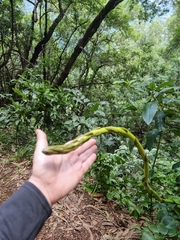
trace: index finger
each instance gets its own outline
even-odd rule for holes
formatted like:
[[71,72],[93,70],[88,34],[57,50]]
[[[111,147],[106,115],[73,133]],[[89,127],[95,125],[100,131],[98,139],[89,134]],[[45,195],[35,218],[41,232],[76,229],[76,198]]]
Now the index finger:
[[92,139],[88,140],[88,141],[84,143],[75,150],[76,154],[79,155],[80,155],[85,152],[89,149],[94,145],[96,145],[96,140],[95,139]]

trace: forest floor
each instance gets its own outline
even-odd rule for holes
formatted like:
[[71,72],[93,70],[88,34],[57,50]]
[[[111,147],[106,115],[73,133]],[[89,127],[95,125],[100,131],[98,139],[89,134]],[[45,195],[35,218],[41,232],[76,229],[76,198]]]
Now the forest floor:
[[[138,231],[134,226],[142,226],[145,220],[142,216],[137,222],[132,216],[131,217],[125,209],[121,210],[116,208],[116,203],[108,200],[104,197],[98,198],[94,198],[87,193],[83,188],[83,183],[80,183],[73,191],[54,205],[52,214],[47,221],[36,238],[36,240],[48,239],[57,240],[129,240],[139,240]],[[3,154],[0,154],[0,205],[9,197],[28,179],[31,174],[32,163],[30,161],[12,162],[7,163],[8,156],[5,157]]]

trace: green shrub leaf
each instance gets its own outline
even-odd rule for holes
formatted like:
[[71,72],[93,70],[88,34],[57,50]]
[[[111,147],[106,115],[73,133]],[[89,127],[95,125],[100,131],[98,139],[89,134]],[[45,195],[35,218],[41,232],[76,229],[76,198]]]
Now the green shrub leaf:
[[150,131],[146,134],[146,148],[150,151],[151,150],[153,146],[156,141],[156,140],[158,133],[157,129],[154,129]]
[[178,162],[174,164],[173,163],[172,169],[176,169],[180,167],[180,161]]
[[163,112],[159,112],[155,117],[155,125],[158,131],[159,132],[163,131],[164,127],[166,114]]
[[145,104],[142,115],[143,117],[143,119],[146,123],[148,125],[151,123],[154,117],[154,116],[156,113],[158,106],[157,102],[155,101],[151,102],[150,102],[146,104]]
[[141,240],[154,240],[154,237],[151,233],[144,231],[142,235],[142,236]]
[[159,233],[164,234],[162,235],[166,235],[168,233],[168,229],[161,223],[156,227],[158,227]]
[[180,186],[180,175],[176,177],[176,185]]
[[170,130],[177,136],[180,136],[180,132],[179,128],[174,128]]
[[148,226],[150,230],[154,233],[159,233],[157,226],[153,225],[150,225]]

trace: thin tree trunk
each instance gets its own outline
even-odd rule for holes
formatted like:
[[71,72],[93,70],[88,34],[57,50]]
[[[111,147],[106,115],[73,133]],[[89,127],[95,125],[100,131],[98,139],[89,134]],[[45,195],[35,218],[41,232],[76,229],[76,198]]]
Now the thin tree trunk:
[[74,47],[74,51],[71,56],[60,76],[54,84],[55,87],[62,85],[66,78],[67,78],[72,67],[78,57],[83,50],[86,45],[92,37],[95,34],[101,23],[108,14],[111,11],[120,3],[124,1],[122,0],[109,0],[107,4],[106,5],[96,17],[87,29],[83,37],[84,38],[79,39],[79,40],[75,48]]
[[47,32],[44,36],[42,40],[36,45],[34,52],[31,59],[30,60],[30,67],[34,66],[37,60],[39,55],[44,48],[44,47],[50,39],[51,38],[53,34],[55,29],[63,17],[64,17],[65,13],[71,4],[73,2],[71,1],[66,8],[67,9],[62,9],[61,7],[60,12],[60,13],[57,18],[56,18],[51,26]]

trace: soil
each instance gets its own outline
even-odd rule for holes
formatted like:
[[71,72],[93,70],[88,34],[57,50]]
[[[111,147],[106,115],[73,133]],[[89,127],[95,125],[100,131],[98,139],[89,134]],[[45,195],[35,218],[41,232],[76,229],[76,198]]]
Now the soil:
[[[57,240],[129,240],[139,240],[138,230],[134,226],[142,226],[145,220],[142,216],[137,222],[133,217],[128,214],[127,210],[117,209],[116,202],[110,201],[103,197],[98,198],[90,196],[83,188],[83,183],[81,182],[77,187],[65,197],[59,201],[54,205],[52,214],[47,221],[36,238],[36,240],[44,240],[48,239]],[[0,154],[0,205],[9,197],[28,179],[31,174],[32,163],[30,161],[14,162],[7,162],[8,156],[5,157],[4,154]]]

